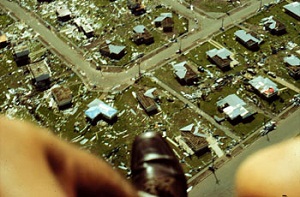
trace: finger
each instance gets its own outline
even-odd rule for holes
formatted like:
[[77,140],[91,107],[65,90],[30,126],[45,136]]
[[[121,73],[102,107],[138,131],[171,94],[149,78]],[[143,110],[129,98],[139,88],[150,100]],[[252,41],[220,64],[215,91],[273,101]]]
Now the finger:
[[[5,180],[5,184],[1,181],[0,197],[3,193],[12,192],[12,194],[39,194],[27,196],[41,196],[39,195],[48,196],[61,196],[65,195],[70,196],[136,196],[136,192],[130,184],[124,179],[105,162],[67,143],[62,141],[50,134],[48,130],[40,128],[31,124],[15,120],[13,121],[0,117],[0,144],[1,180]],[[23,187],[11,187],[15,184],[21,185]],[[7,186],[5,191],[3,189],[5,185]],[[10,195],[13,196],[23,196],[21,195]]]
[[42,144],[43,138],[40,129],[38,133],[34,132],[37,127],[32,127],[30,124],[26,124],[19,121],[9,120],[0,116],[0,195],[1,197],[10,196],[28,196],[32,197],[39,196],[65,196],[63,191],[54,176],[50,173],[47,162],[44,158]]
[[284,142],[267,148],[260,151],[251,156],[244,162],[242,164],[238,171],[236,181],[236,188],[238,196],[281,196],[285,195],[290,196],[298,196],[300,193],[300,185],[299,181],[300,173],[300,136],[295,138]]
[[57,139],[53,139],[48,141],[49,143],[47,144],[46,151],[47,159],[49,162],[51,170],[59,177],[59,180],[64,187],[68,193],[74,191],[79,196],[137,196],[136,192],[130,184],[122,177],[115,171],[114,171],[112,167],[102,160],[84,151],[80,150],[74,146],[65,143]]

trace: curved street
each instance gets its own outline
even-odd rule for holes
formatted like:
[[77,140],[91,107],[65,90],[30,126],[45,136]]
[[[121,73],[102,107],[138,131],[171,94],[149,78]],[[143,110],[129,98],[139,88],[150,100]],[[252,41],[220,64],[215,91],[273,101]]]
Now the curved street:
[[[95,87],[99,90],[104,91],[109,91],[113,88],[121,84],[125,84],[129,85],[133,83],[135,78],[137,77],[140,70],[146,71],[164,63],[166,57],[171,57],[175,56],[178,49],[179,48],[178,43],[173,43],[162,51],[145,60],[140,63],[140,69],[139,69],[137,65],[123,72],[115,73],[98,71],[91,66],[90,62],[86,61],[82,55],[74,48],[72,48],[55,34],[57,33],[50,30],[41,23],[34,15],[20,7],[18,4],[5,0],[1,0],[0,6],[7,10],[17,18],[28,25],[37,33],[38,33],[42,41],[52,49],[61,59],[67,63],[89,88]],[[193,13],[193,17],[197,18],[200,24],[200,29],[189,33],[186,38],[181,39],[181,47],[183,51],[203,41],[213,34],[220,32],[220,30],[222,19],[210,19],[198,13]],[[234,13],[229,17],[225,17],[223,23],[225,28],[242,21],[247,17],[256,12],[261,2],[256,0],[251,0],[249,5]],[[173,3],[171,4],[176,7],[174,9],[179,11],[182,13],[188,13],[192,11],[177,3]],[[271,0],[264,0],[263,3],[273,2]],[[86,73],[83,76],[82,73]]]
[[[38,34],[41,41],[63,60],[82,80],[84,84],[92,89],[95,85],[97,90],[106,91],[110,91],[115,87],[122,84],[131,85],[137,77],[140,70],[144,71],[148,71],[166,63],[166,57],[172,58],[177,56],[176,52],[179,48],[179,43],[171,43],[160,52],[140,62],[140,67],[134,66],[123,72],[116,73],[110,72],[101,72],[95,69],[93,65],[84,58],[81,53],[67,44],[67,43],[57,36],[56,32],[50,30],[36,18],[36,16],[20,7],[18,4],[5,0],[1,0],[0,5],[3,9],[9,10],[10,14],[14,16],[29,26]],[[241,153],[231,159],[220,168],[216,170],[216,175],[220,182],[216,185],[216,178],[212,175],[207,177],[193,188],[189,194],[190,197],[197,196],[234,196],[234,178],[237,168],[246,157],[260,149],[290,138],[300,134],[300,122],[298,121],[300,114],[299,108],[286,119],[280,121],[276,130],[261,138],[247,148],[240,145],[243,149]],[[214,34],[221,33],[220,28],[222,24],[225,29],[242,21],[246,18],[256,13],[261,4],[273,2],[273,0],[249,0],[246,5],[239,9],[229,15],[223,15],[222,18],[214,18],[200,12],[194,12],[178,2],[177,0],[161,0],[166,4],[173,7],[177,12],[189,17],[189,20],[195,22],[190,26],[189,31],[186,37],[180,38],[181,48],[184,51],[189,50],[193,47],[208,39]],[[180,99],[184,102],[189,104],[193,109],[211,122],[215,122],[209,117],[198,108],[193,106],[189,101],[166,85],[158,81],[158,84]],[[229,131],[225,134],[233,138],[238,138]],[[299,89],[285,84],[290,88],[299,91]],[[226,132],[227,128],[220,128]],[[281,81],[282,85],[286,82]],[[198,21],[196,24],[195,19]]]

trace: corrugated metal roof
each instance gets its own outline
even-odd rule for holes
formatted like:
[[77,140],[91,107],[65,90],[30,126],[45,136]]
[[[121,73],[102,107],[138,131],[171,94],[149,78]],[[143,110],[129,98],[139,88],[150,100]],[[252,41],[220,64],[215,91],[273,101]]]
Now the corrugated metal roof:
[[286,57],[284,58],[284,62],[289,64],[291,66],[300,66],[300,59],[297,57],[293,55],[292,55],[288,57]]
[[144,33],[146,28],[145,27],[144,25],[138,25],[134,27],[133,30],[135,33]]
[[259,43],[262,41],[254,37],[250,34],[243,30],[239,30],[234,33],[234,35],[238,37],[245,42],[249,42],[247,41],[251,40],[255,42]]
[[86,116],[87,116],[92,119],[95,119],[98,115],[102,114],[104,116],[109,119],[113,118],[117,113],[118,111],[112,107],[106,104],[100,100],[99,99],[95,99],[90,103],[88,105],[89,109],[85,111]]
[[186,63],[186,61],[183,61],[183,62],[173,65],[173,69],[175,70],[175,74],[179,77],[178,78],[182,79],[186,76],[187,70],[185,66],[184,66]]
[[240,116],[243,118],[245,118],[254,113],[245,108],[246,103],[236,95],[234,94],[230,94],[232,95],[229,95],[223,99],[217,102],[217,106],[220,107],[222,107],[226,105],[227,104],[228,106],[223,109],[223,112],[232,120]]
[[153,92],[158,88],[152,88],[148,90],[144,93],[144,96],[146,96],[153,99],[155,98],[153,94]]
[[283,7],[287,10],[288,10],[299,17],[300,17],[300,2],[294,2],[289,4],[288,4],[284,6]]
[[123,50],[125,49],[125,46],[119,46],[111,44],[109,44],[109,47],[108,45],[110,53],[118,54]]
[[262,93],[265,93],[263,92],[267,91],[271,88],[273,89],[274,93],[277,92],[278,92],[277,84],[276,84],[268,78],[264,78],[261,76],[259,76],[255,78],[249,81],[249,82],[254,88],[258,90]]
[[164,20],[164,19],[168,17],[171,18],[172,18],[172,13],[161,13],[161,15],[156,18],[155,18],[153,22],[160,22]]
[[217,106],[222,106],[227,103],[227,104],[231,106],[235,106],[239,105],[241,106],[245,105],[245,102],[241,99],[235,94],[230,94],[232,95],[229,95],[223,99],[217,102]]
[[180,129],[180,131],[188,131],[188,132],[192,131],[192,130],[194,126],[193,122],[192,124],[190,124]]
[[214,48],[214,49],[207,51],[206,54],[211,58],[212,58],[217,55],[219,57],[222,59],[226,59],[232,54],[228,49],[224,48],[217,50],[219,49]]

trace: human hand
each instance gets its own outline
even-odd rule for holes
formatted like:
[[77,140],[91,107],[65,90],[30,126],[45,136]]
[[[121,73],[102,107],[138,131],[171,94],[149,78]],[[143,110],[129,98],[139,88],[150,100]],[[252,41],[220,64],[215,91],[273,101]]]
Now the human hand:
[[123,196],[138,196],[133,187],[106,163],[96,157],[60,140],[52,135],[48,130],[35,126],[32,124],[15,120],[9,120],[4,117],[0,117],[0,197],[13,196],[44,196],[42,197],[53,196],[57,197],[64,196],[74,197],[77,196]]
[[236,179],[236,186],[237,196],[241,197],[248,196],[254,197],[277,196],[300,196],[300,136],[294,138],[261,150],[251,156],[243,162],[238,171]]

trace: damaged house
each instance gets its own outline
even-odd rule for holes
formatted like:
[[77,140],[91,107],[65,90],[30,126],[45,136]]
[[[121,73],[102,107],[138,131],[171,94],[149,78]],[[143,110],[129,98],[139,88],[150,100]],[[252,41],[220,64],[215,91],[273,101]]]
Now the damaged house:
[[155,27],[162,27],[163,31],[166,32],[172,32],[174,27],[174,22],[172,17],[172,13],[160,13],[162,14],[153,20],[155,21],[153,21],[155,25]]
[[137,92],[137,99],[142,106],[146,112],[146,113],[151,114],[156,113],[158,110],[157,105],[154,99],[155,99],[153,92],[154,92],[156,88],[153,88],[146,91],[141,90]]
[[58,20],[63,21],[67,21],[71,19],[72,18],[71,13],[71,12],[68,8],[64,6],[61,6],[57,8],[56,11],[57,16]]
[[300,2],[298,1],[294,1],[296,2],[293,2],[284,6],[283,6],[286,13],[293,17],[299,21],[300,21]]
[[134,34],[132,38],[133,42],[134,42],[138,45],[144,44],[149,45],[153,43],[154,43],[154,38],[151,34],[145,27],[144,25],[138,25],[133,28],[133,30]]
[[284,24],[273,18],[273,16],[269,16],[271,17],[263,18],[261,21],[261,23],[265,26],[263,27],[271,33],[271,34],[276,35],[282,35],[286,33],[286,28]]
[[28,67],[30,72],[31,72],[33,78],[33,82],[35,86],[39,89],[45,89],[49,88],[50,84],[50,71],[48,65],[46,61],[41,61],[29,65]]
[[226,114],[226,117],[231,121],[237,121],[244,120],[252,116],[256,113],[251,107],[246,105],[246,103],[235,94],[232,94],[220,100],[216,103],[217,105],[218,110]]
[[126,53],[125,46],[119,45],[112,45],[110,41],[106,41],[105,44],[101,45],[100,47],[100,51],[101,55],[108,57],[112,59],[120,60]]
[[232,53],[228,50],[225,48],[219,49],[219,50],[215,48],[215,49],[210,50],[206,52],[206,54],[209,60],[213,63],[217,65],[221,70],[225,71],[230,69],[230,65],[232,61],[231,57]]
[[93,101],[88,104],[88,108],[89,107],[85,112],[87,119],[93,123],[95,123],[100,119],[104,119],[108,121],[110,121],[114,120],[117,116],[118,110],[110,106],[102,101],[98,99],[94,99]]
[[284,58],[284,63],[286,64],[289,75],[296,79],[300,79],[300,59],[294,55],[289,56]]
[[188,65],[186,61],[183,61],[183,62],[176,64],[173,65],[173,70],[174,68],[175,75],[178,81],[183,85],[193,85],[198,82],[198,76],[196,72]]
[[278,91],[277,84],[276,84],[268,78],[265,78],[261,76],[259,76],[249,81],[249,84],[261,95],[265,98],[269,99],[277,96],[278,95]]
[[74,18],[74,23],[78,29],[78,30],[83,32],[85,35],[85,36],[89,38],[94,36],[94,30],[91,26],[91,25],[87,23],[85,19],[77,18],[75,20]]
[[142,3],[141,1],[143,0],[127,0],[127,5],[128,9],[130,9],[132,14],[134,14],[136,16],[142,15],[142,14],[146,13],[146,8]]
[[246,47],[247,48],[251,50],[257,50],[259,49],[259,45],[261,44],[263,40],[259,38],[258,39],[254,33],[248,33],[244,30],[239,30],[234,33],[236,40]]
[[72,93],[70,89],[66,87],[62,86],[60,86],[53,88],[51,91],[53,97],[56,102],[58,107],[61,108],[69,106],[72,104]]
[[17,64],[18,65],[25,65],[29,63],[30,63],[30,56],[29,58],[30,51],[28,46],[24,44],[20,44],[13,47],[13,57],[15,61]]
[[184,149],[185,151],[191,155],[195,154],[200,155],[205,153],[209,151],[209,144],[206,139],[207,136],[205,134],[201,133],[199,133],[199,130],[203,129],[198,126],[193,125],[195,124],[190,124],[180,129],[181,133],[181,135],[175,138],[178,143],[179,143],[180,147]]

